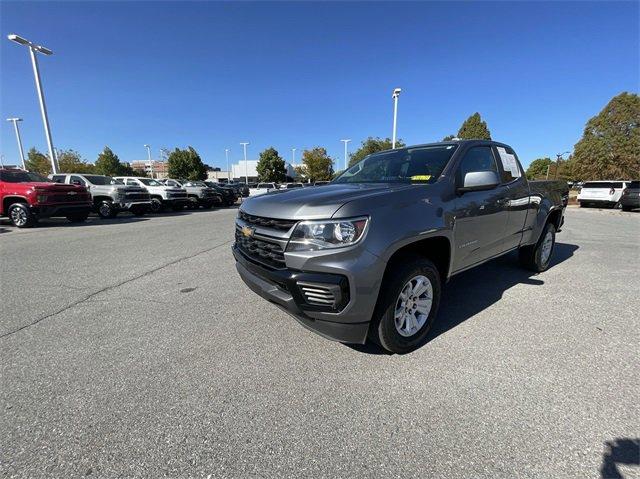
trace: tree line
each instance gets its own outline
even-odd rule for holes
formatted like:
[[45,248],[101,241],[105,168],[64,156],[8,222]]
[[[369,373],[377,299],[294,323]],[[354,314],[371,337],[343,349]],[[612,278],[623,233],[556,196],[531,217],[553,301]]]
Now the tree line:
[[[119,157],[106,145],[103,150],[98,156],[95,163],[90,163],[83,159],[79,152],[71,149],[59,150],[57,154],[59,171],[65,173],[96,174],[110,176],[134,176],[143,177],[148,176],[144,170],[134,169],[129,163],[121,162]],[[207,178],[207,168],[194,148],[190,146],[185,149],[176,148],[168,157],[168,173],[170,177],[192,180],[203,180]],[[33,147],[28,152],[25,162],[27,170],[39,173],[46,176],[52,173],[50,158]]]
[[[553,178],[571,180],[631,179],[640,178],[640,97],[633,93],[623,92],[610,100],[603,110],[587,122],[582,137],[567,160],[555,161],[548,157],[540,157],[531,162],[525,174],[530,179]],[[145,171],[135,170],[127,163],[120,161],[118,157],[109,147],[105,147],[93,164],[87,162],[74,150],[61,150],[58,155],[60,171],[67,173],[92,173],[113,176],[145,176]],[[303,151],[301,165],[293,167],[298,177],[306,181],[329,180],[339,174],[333,167],[334,161],[323,147],[317,146]],[[168,173],[170,177],[197,180],[207,179],[207,169],[196,150],[190,146],[185,149],[176,148],[168,155]],[[274,147],[269,147],[260,153],[256,169],[260,181],[271,182],[282,182],[293,179],[288,176],[285,161]],[[463,122],[456,135],[447,135],[443,141],[458,139],[478,139],[491,140],[491,132],[479,113],[475,112]],[[391,149],[391,138],[370,137],[362,141],[358,149],[350,153],[348,167],[352,166],[370,154]],[[48,157],[34,148],[30,148],[26,162],[27,169],[46,175],[52,172]],[[406,146],[400,138],[395,145],[400,148]]]

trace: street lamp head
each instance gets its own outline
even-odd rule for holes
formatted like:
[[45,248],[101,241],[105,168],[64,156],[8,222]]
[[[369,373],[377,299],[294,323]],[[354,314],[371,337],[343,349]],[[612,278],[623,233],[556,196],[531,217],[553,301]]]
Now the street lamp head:
[[10,34],[6,37],[10,40],[20,44],[30,46],[31,42],[20,36],[15,34]]
[[16,122],[19,121],[23,121],[23,119],[21,118],[17,118],[17,117],[15,118],[7,118],[6,121]]
[[46,55],[52,55],[53,53],[51,50],[45,47],[38,45],[33,46],[33,48],[39,52]]
[[150,145],[146,144],[145,143],[144,147],[149,148],[150,148]]
[[395,98],[399,96],[401,92],[401,88],[395,88],[393,91],[392,98]]

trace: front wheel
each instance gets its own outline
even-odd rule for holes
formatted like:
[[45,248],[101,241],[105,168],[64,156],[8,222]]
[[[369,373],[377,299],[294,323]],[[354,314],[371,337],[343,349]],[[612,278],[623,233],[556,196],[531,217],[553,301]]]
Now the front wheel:
[[8,210],[8,215],[13,225],[19,228],[27,228],[36,225],[37,219],[26,204],[22,203],[17,203],[10,206]]
[[411,352],[420,346],[426,337],[436,317],[441,293],[441,282],[440,275],[436,267],[430,260],[416,256],[397,263],[392,268],[387,274],[380,290],[380,294],[370,333],[373,340],[389,352],[401,354]]
[[555,245],[555,239],[556,231],[555,226],[551,223],[547,223],[538,241],[535,245],[524,246],[519,249],[519,259],[522,266],[537,273],[545,271],[549,268],[552,255]]
[[621,208],[623,209],[621,210],[627,212],[632,211],[633,208],[630,206],[624,206],[624,204]]
[[104,200],[100,203],[97,211],[99,216],[104,219],[112,218],[116,216],[117,212],[114,207],[112,202]]

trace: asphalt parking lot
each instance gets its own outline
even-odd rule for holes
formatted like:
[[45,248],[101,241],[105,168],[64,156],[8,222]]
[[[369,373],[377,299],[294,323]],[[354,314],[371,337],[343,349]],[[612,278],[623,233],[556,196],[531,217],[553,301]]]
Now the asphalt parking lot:
[[425,346],[409,355],[385,355],[373,347],[351,347],[321,339],[248,290],[237,275],[230,250],[235,209],[191,212],[144,218],[90,219],[85,226],[50,220],[45,227],[19,231],[0,223],[1,300],[0,345],[2,369],[0,475],[5,477],[140,476],[205,477],[287,476],[516,477],[611,477],[616,468],[622,477],[638,477],[637,452],[640,380],[639,367],[640,213],[569,208],[564,229],[558,236],[553,268],[539,276],[520,269],[514,256],[505,257],[454,278],[446,287],[438,323]]

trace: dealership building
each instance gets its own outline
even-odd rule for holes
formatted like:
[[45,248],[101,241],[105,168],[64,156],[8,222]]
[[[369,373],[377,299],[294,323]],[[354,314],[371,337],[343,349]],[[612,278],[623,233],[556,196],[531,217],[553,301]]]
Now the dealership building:
[[[243,182],[245,181],[245,176],[248,177],[248,182],[257,182],[258,180],[257,166],[258,162],[257,160],[248,160],[246,161],[242,160],[237,163],[231,165],[231,175],[233,180]],[[295,178],[297,175],[292,165],[285,162],[286,177]]]

